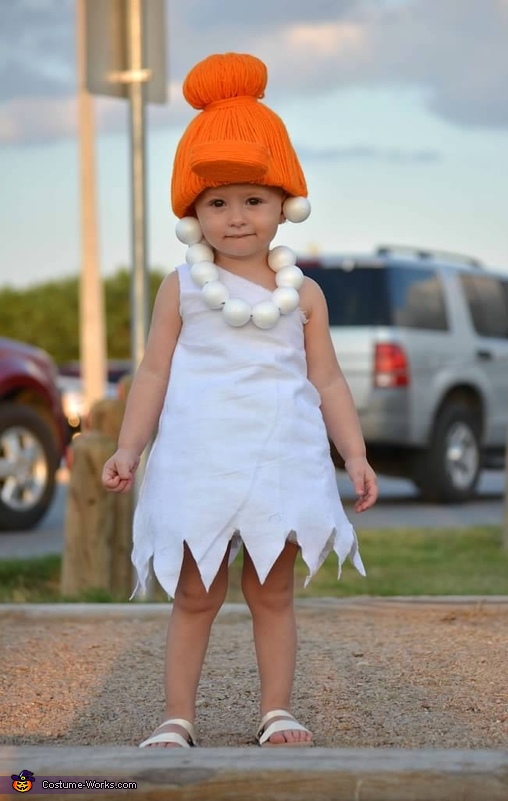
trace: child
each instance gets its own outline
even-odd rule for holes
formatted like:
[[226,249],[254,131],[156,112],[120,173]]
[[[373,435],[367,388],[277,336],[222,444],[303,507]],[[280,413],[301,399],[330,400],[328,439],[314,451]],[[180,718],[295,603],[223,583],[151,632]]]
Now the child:
[[185,131],[177,149],[172,178],[172,206],[179,221],[176,235],[189,246],[186,263],[165,278],[157,295],[145,355],[132,384],[116,453],[104,464],[103,485],[116,493],[130,490],[141,455],[158,423],[158,432],[148,460],[135,514],[133,558],[140,590],[145,590],[151,558],[156,576],[173,601],[167,636],[165,721],[140,747],[194,746],[195,699],[212,623],[226,596],[229,564],[243,544],[242,592],[251,612],[261,688],[261,722],[256,739],[261,746],[312,746],[312,734],[289,713],[296,654],[296,632],[293,599],[293,569],[299,548],[309,569],[307,583],[333,549],[340,565],[348,555],[359,572],[364,574],[355,534],[340,503],[328,436],[341,454],[358,496],[354,509],[361,513],[377,500],[376,476],[366,460],[364,443],[352,397],[337,362],[329,332],[326,302],[316,283],[303,276],[289,247],[269,248],[281,222],[305,220],[310,210],[304,176],[281,119],[261,102],[266,83],[266,66],[254,56],[231,54],[209,56],[188,74],[183,89],[187,101],[200,111]]

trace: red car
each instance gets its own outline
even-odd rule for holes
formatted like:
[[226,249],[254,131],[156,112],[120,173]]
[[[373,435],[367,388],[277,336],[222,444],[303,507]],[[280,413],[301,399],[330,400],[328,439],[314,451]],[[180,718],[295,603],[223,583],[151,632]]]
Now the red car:
[[57,384],[57,371],[54,362],[46,352],[33,346],[0,337],[0,530],[23,530],[35,526],[49,508],[54,493],[56,473],[69,440],[68,428]]

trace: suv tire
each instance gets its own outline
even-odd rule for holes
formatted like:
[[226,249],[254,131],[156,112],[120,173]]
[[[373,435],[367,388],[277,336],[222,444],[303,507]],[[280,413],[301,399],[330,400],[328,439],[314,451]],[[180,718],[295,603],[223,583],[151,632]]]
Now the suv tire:
[[467,501],[473,497],[479,477],[481,462],[480,435],[480,421],[472,408],[466,404],[455,401],[447,404],[442,408],[435,423],[431,444],[427,452],[418,455],[413,480],[420,491],[424,500],[429,501],[449,503],[459,503]]
[[44,419],[33,408],[15,403],[3,403],[0,407],[0,530],[20,530],[32,528],[43,517],[51,502],[55,487],[55,476],[59,461],[52,433]]

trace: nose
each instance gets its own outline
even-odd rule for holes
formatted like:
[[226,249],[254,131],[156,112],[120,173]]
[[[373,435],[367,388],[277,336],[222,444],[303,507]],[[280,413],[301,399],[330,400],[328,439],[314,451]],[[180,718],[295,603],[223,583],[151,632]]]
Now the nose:
[[243,204],[239,203],[230,203],[228,210],[229,210],[228,221],[231,227],[240,227],[244,225],[246,221],[244,211]]

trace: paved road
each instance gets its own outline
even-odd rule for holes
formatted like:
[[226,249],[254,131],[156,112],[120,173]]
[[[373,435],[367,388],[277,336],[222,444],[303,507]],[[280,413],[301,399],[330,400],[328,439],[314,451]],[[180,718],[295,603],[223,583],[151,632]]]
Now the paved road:
[[[338,473],[338,484],[348,515],[358,531],[392,527],[403,528],[411,526],[420,527],[457,527],[481,524],[500,524],[503,518],[505,477],[503,471],[485,471],[480,482],[478,497],[470,504],[443,506],[421,503],[412,484],[408,481],[380,478],[380,498],[374,509],[357,516],[351,506],[354,497],[349,480],[343,473]],[[24,532],[0,533],[0,559],[17,558],[62,552],[67,490],[67,477],[65,471],[61,471],[55,499],[48,513],[35,530]]]

